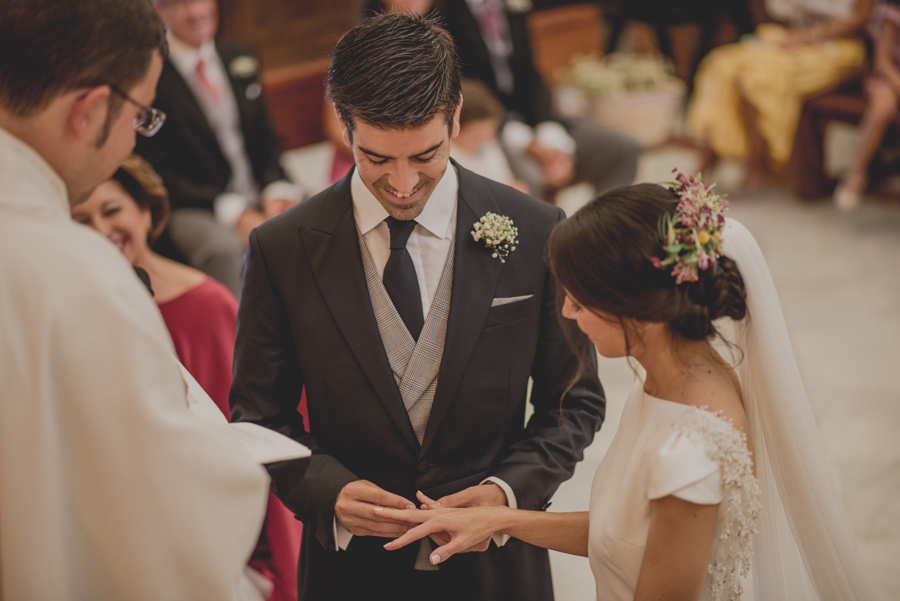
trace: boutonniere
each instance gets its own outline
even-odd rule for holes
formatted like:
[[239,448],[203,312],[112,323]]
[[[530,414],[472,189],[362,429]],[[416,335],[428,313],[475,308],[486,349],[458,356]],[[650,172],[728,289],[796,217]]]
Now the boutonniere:
[[530,11],[533,7],[532,0],[506,0],[505,4],[508,11],[514,13],[525,13]]
[[232,60],[229,66],[229,70],[232,76],[236,78],[248,78],[254,76],[257,72],[259,68],[259,62],[254,57],[246,55],[236,57]]
[[499,258],[503,264],[507,256],[516,249],[518,242],[518,229],[509,217],[487,212],[479,221],[474,224],[471,234],[475,241],[483,241],[485,247],[491,250],[493,258]]

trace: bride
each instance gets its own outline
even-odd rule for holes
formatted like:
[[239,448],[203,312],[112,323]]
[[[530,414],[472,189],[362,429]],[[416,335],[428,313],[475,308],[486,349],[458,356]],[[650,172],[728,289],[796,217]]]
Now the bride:
[[[522,511],[504,507],[447,509],[420,494],[423,510],[374,509],[383,517],[411,523],[409,532],[385,546],[390,551],[429,535],[440,545],[431,556],[432,564],[447,561],[456,553],[485,549],[493,533],[503,533],[544,548],[589,557],[599,599],[741,599],[741,580],[752,571],[756,600],[860,600],[873,598],[837,495],[791,349],[779,303],[768,268],[752,235],[740,223],[723,218],[727,203],[700,180],[680,174],[670,187],[642,184],[614,190],[598,197],[556,228],[549,242],[550,265],[565,296],[561,316],[576,323],[605,357],[631,357],[635,362],[636,379],[614,439],[595,475],[588,512],[556,513]],[[721,345],[718,327],[734,330]]]

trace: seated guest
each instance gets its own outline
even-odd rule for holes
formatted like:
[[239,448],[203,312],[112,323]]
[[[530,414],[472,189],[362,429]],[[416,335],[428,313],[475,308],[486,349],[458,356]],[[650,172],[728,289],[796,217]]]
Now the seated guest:
[[480,175],[511,186],[525,193],[529,193],[527,184],[514,178],[508,162],[499,144],[497,136],[503,115],[503,106],[482,81],[465,78],[462,83],[463,99],[459,120],[460,126],[459,135],[451,142],[451,157],[464,167]]
[[167,113],[167,125],[156,137],[139,141],[136,151],[153,165],[169,190],[173,209],[167,233],[174,247],[188,262],[226,285],[235,296],[239,296],[244,248],[250,230],[298,201],[301,195],[296,186],[290,183],[280,163],[282,145],[269,120],[261,96],[258,60],[245,50],[214,41],[218,25],[216,0],[154,0],[158,13],[167,27],[170,55],[161,74],[154,106]]
[[464,77],[482,80],[502,102],[507,112],[507,119],[501,132],[500,139],[514,174],[526,183],[535,195],[552,196],[554,191],[578,178],[591,182],[598,193],[633,182],[641,146],[634,140],[597,124],[577,119],[562,120],[554,113],[550,93],[538,72],[533,58],[527,23],[530,9],[497,0],[434,0],[433,5],[456,44]]
[[[149,164],[137,155],[130,155],[111,178],[98,186],[86,201],[71,209],[73,219],[92,228],[109,239],[133,266],[142,268],[149,276],[154,295],[180,360],[226,416],[230,417],[228,394],[231,382],[231,369],[236,328],[237,300],[224,286],[196,269],[163,257],[153,251],[150,246],[165,226],[169,211],[168,196],[162,181]],[[243,585],[256,581],[265,594],[258,598],[279,601],[296,598],[296,564],[299,554],[301,525],[270,492],[267,514],[261,538],[247,571],[250,577]]]
[[711,48],[736,41],[743,35],[753,32],[758,0],[683,0],[676,2],[665,0],[604,0],[603,17],[610,31],[607,41],[607,49],[612,52],[622,39],[632,52],[664,53],[672,60],[673,74],[690,87],[699,61]]
[[875,55],[872,70],[865,80],[865,90],[867,98],[867,105],[860,124],[858,141],[851,165],[843,176],[834,194],[835,205],[841,210],[851,210],[858,206],[866,189],[869,166],[890,124],[897,118],[900,101],[900,0],[888,0],[874,10],[872,21],[872,34],[875,41]]
[[688,109],[689,132],[706,147],[707,153],[702,169],[708,171],[719,157],[744,161],[747,169],[741,190],[748,192],[755,190],[761,182],[767,158],[777,165],[786,164],[790,158],[803,102],[808,95],[834,87],[861,66],[867,55],[862,35],[875,0],[766,0],[765,7],[770,16],[785,24],[765,23],[758,27],[755,38],[717,48],[702,61],[696,75],[693,96]]

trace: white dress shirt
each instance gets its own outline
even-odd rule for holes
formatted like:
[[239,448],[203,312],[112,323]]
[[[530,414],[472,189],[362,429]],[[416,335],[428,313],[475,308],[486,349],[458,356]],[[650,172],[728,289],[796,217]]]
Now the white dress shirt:
[[[420,215],[414,219],[417,223],[407,243],[407,249],[412,259],[419,285],[423,308],[423,314],[426,318],[443,273],[444,266],[455,236],[458,194],[458,180],[456,169],[449,163],[446,171],[428,199]],[[355,222],[378,272],[381,277],[390,254],[390,231],[385,219],[390,215],[362,181],[358,170],[354,170],[351,180],[351,192]],[[343,527],[335,515],[334,524],[334,535],[337,549],[346,549],[353,535]],[[510,486],[503,480],[492,476],[482,481],[495,483],[505,492],[509,508],[517,508],[516,497]],[[494,535],[493,541],[500,547],[510,539],[507,535]]]
[[[229,77],[212,40],[204,44],[198,49],[191,47],[170,34],[168,38],[169,44],[169,59],[194,93],[210,125],[231,168],[232,178],[225,191],[214,200],[214,213],[219,222],[230,226],[234,224],[244,210],[256,206],[258,191],[243,135],[238,107]],[[300,200],[301,194],[296,186],[285,180],[279,180],[269,184],[261,193],[263,201],[278,198]],[[205,64],[205,76],[220,95],[218,102],[213,103],[203,91],[197,76],[197,63],[201,58]]]

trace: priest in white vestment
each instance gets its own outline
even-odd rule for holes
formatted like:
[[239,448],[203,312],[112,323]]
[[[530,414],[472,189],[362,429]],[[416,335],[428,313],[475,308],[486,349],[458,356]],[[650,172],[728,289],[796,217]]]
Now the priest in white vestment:
[[[70,199],[83,198],[97,182],[104,180],[133,146],[135,131],[150,132],[153,115],[140,107],[151,104],[165,49],[164,33],[150,4],[140,0],[4,0],[0,18],[0,56],[21,58],[0,64],[0,600],[236,600],[240,576],[258,536],[265,507],[268,479],[264,471],[234,440],[190,414],[174,349],[155,304],[118,249],[99,234],[70,220]],[[112,61],[137,62],[137,72],[101,71],[109,83],[82,83],[105,51]],[[116,52],[107,52],[103,44],[117,44]],[[68,53],[52,46],[69,43]],[[94,53],[82,60],[72,55]]]

